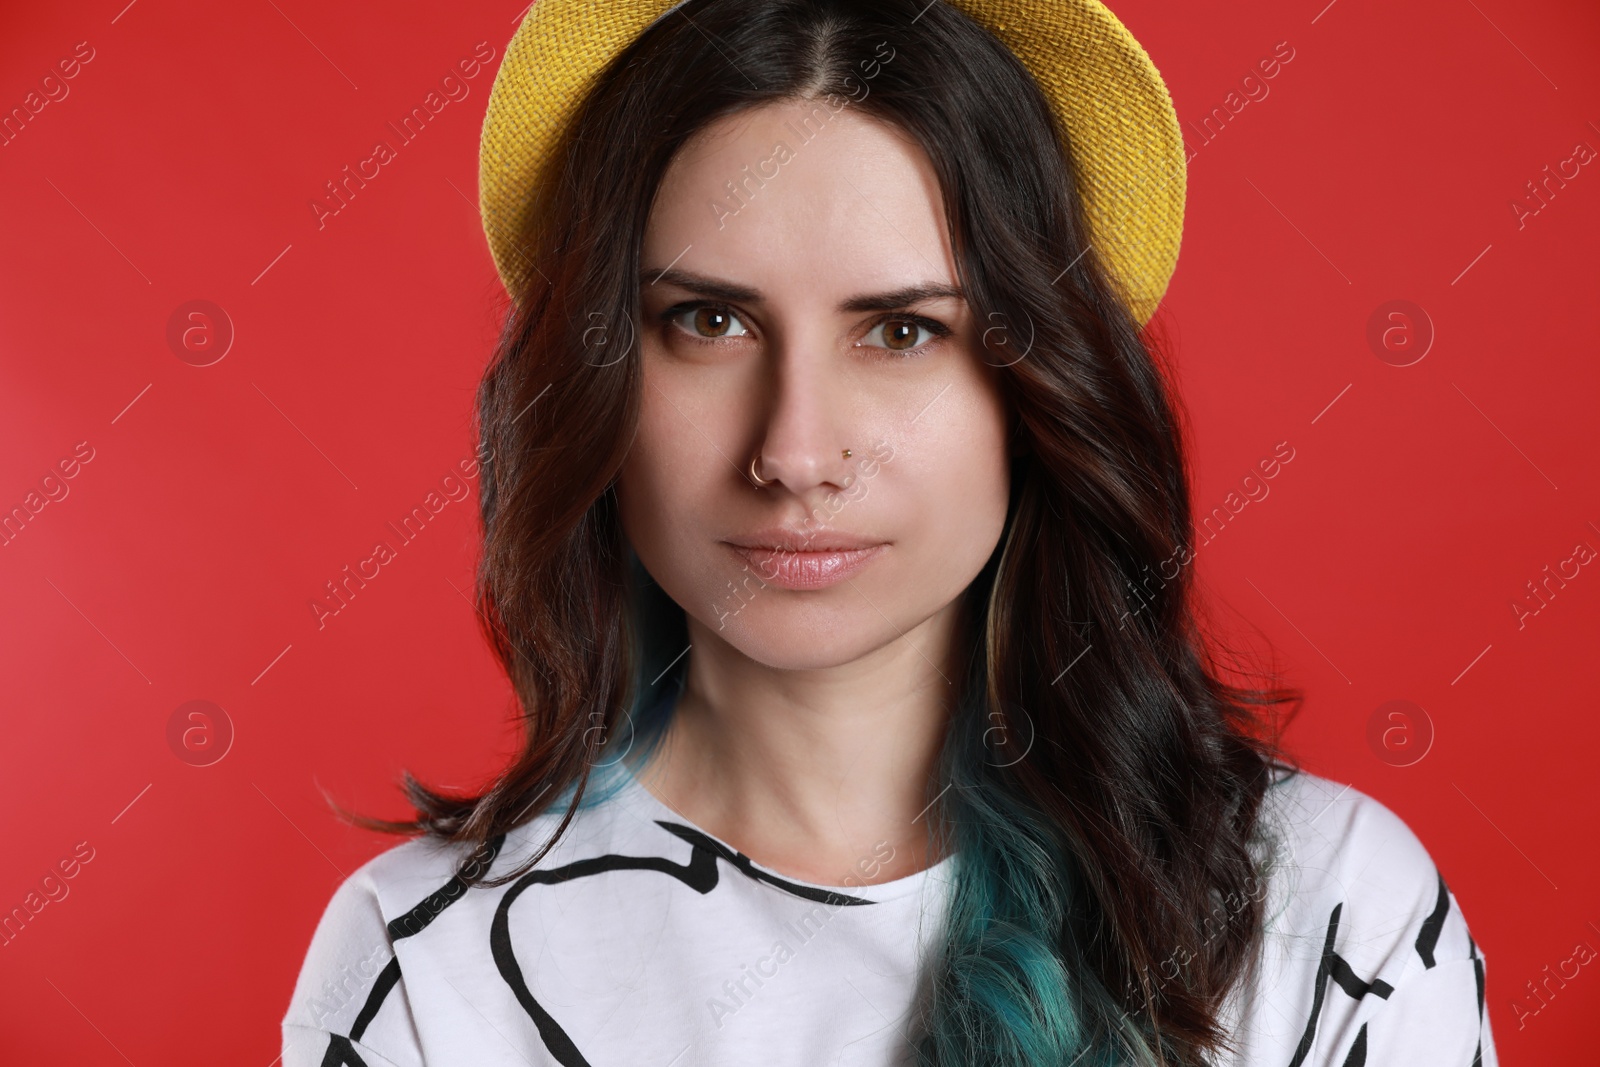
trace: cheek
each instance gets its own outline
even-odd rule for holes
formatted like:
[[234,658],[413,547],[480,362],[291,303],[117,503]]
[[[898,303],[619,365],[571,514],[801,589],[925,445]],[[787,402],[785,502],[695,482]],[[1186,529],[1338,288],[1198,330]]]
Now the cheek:
[[700,533],[705,519],[716,511],[710,495],[714,490],[718,463],[723,463],[706,439],[647,378],[641,396],[639,424],[617,483],[619,511],[624,533],[647,568],[665,586],[671,582],[669,574],[687,574],[696,568],[696,561],[688,557],[698,551],[695,546],[708,543],[708,537]]
[[[939,419],[907,441],[904,469],[920,516],[909,528],[923,531],[919,555],[929,567],[936,564],[951,572],[949,580],[963,584],[977,573],[992,552],[1003,528],[1009,499],[1009,459],[1006,412],[997,390],[985,383],[965,382],[945,395],[950,402]],[[898,454],[891,466],[903,458]]]
[[625,534],[643,559],[648,559],[653,549],[664,540],[672,525],[666,512],[671,500],[682,497],[682,467],[672,462],[670,427],[662,425],[647,400],[641,413],[639,426],[617,481],[619,512]]

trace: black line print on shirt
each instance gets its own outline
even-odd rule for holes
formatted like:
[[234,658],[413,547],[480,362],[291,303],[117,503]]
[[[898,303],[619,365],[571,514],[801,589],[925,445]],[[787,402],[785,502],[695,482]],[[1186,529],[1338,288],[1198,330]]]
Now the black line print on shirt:
[[1356,1037],[1348,1054],[1341,1067],[1364,1067],[1366,1060],[1367,1046],[1367,1023],[1363,1022],[1359,1029]]
[[663,857],[600,856],[546,871],[533,871],[519,879],[499,902],[491,927],[490,939],[491,951],[501,975],[535,1025],[548,1051],[564,1067],[592,1067],[562,1028],[533,997],[513,952],[509,930],[509,908],[528,886],[555,884],[616,870],[655,870],[672,876],[702,895],[709,894],[720,883],[716,859],[725,860],[746,876],[803,899],[833,905],[871,905],[874,901],[787,881],[757,868],[748,857],[688,826],[655,819],[654,823],[691,845],[691,862],[682,865]]
[[365,1062],[355,1050],[353,1043],[362,1037],[389,993],[401,976],[399,961],[397,956],[391,959],[376,979],[361,1010],[352,1026],[350,1036],[330,1034],[329,1046],[322,1061],[322,1067],[366,1067]]
[[[408,912],[389,923],[387,928],[391,941],[414,935],[425,928],[447,907],[465,894],[468,888],[466,880],[459,871],[443,887],[426,897]],[[467,866],[490,868],[505,843],[506,834],[502,833],[488,840]]]
[[[509,906],[524,889],[537,884],[556,884],[615,870],[658,870],[675,878],[704,896],[720,883],[716,859],[724,859],[744,875],[804,899],[834,905],[869,905],[875,901],[790,882],[755,867],[750,858],[690,827],[662,820],[652,821],[691,846],[691,860],[685,865],[660,856],[603,855],[545,871],[532,871],[514,884],[499,903],[490,931],[491,951],[502,976],[536,1026],[548,1050],[563,1067],[592,1067],[561,1027],[532,997],[510,944]],[[1344,903],[1340,902],[1331,911],[1308,1022],[1289,1067],[1301,1067],[1313,1046],[1329,977],[1350,997],[1358,1001],[1369,993],[1387,1000],[1395,988],[1380,979],[1365,982],[1333,948]],[[351,1043],[359,1041],[401,975],[398,956],[381,971],[348,1037],[332,1034],[321,1067],[367,1067]],[[459,874],[388,926],[392,940],[416,935],[467,891]],[[1438,893],[1435,908],[1420,926],[1414,945],[1427,970],[1437,965],[1434,953],[1451,905],[1448,887],[1437,869]],[[1470,1067],[1482,1067],[1482,1024],[1485,996],[1484,962],[1469,932],[1469,957],[1474,961],[1480,1036]],[[1367,1025],[1363,1022],[1341,1067],[1365,1067],[1367,1047]],[[505,840],[504,833],[486,843],[478,861],[492,865]]]
[[[1369,983],[1360,979],[1349,965],[1333,948],[1344,903],[1342,900],[1334,906],[1330,915],[1321,961],[1316,973],[1312,1004],[1306,1028],[1290,1062],[1290,1067],[1300,1067],[1312,1049],[1327,987],[1326,979],[1332,977],[1344,992],[1358,1000],[1370,992],[1386,1000],[1394,990],[1388,983],[1375,979]],[[1364,1026],[1354,1043],[1361,1049],[1359,1062],[1364,1062],[1365,1048]]]
[[1449,896],[1447,886],[1437,868],[1438,888],[1435,907],[1432,913],[1424,920],[1415,943],[1416,951],[1422,959],[1426,968],[1430,969],[1436,965],[1435,952],[1445,919],[1449,911]]
[[[352,1042],[359,1041],[401,976],[400,962],[396,955],[379,974],[348,1036],[332,1034],[321,1067],[366,1067],[365,1062],[355,1050]],[[426,928],[444,909],[464,895],[468,887],[464,878],[458,873],[440,889],[430,894],[409,911],[388,924],[387,929],[391,942],[411,936]],[[470,865],[480,864],[491,867],[503,845],[507,835],[500,834],[486,842]]]
[[1485,987],[1485,967],[1483,959],[1477,950],[1475,942],[1469,933],[1469,954],[1474,963],[1479,1023],[1479,1036],[1471,1067],[1482,1067],[1482,1033],[1484,1021]]
[[[1387,1000],[1394,991],[1394,987],[1380,979],[1364,982],[1333,948],[1344,901],[1332,909],[1307,1026],[1288,1067],[1300,1067],[1312,1048],[1321,1014],[1327,978],[1331,978],[1350,997],[1358,1001],[1369,993]],[[1435,953],[1451,904],[1448,887],[1440,872],[1435,867],[1438,889],[1435,907],[1420,925],[1414,947],[1427,970],[1437,965]],[[1470,1067],[1482,1067],[1482,1023],[1484,1007],[1484,965],[1469,932],[1469,957],[1473,960],[1477,984],[1477,1000],[1480,1036]],[[1367,1052],[1367,1024],[1363,1022],[1341,1067],[1365,1067]]]
[[[1449,887],[1436,867],[1438,886],[1436,903],[1433,911],[1424,922],[1416,940],[1415,947],[1426,968],[1430,969],[1436,965],[1435,950],[1447,916],[1450,910]],[[1479,1024],[1479,1038],[1470,1067],[1482,1067],[1482,1037],[1485,983],[1484,962],[1469,931],[1468,936],[1469,956],[1473,961],[1476,981]],[[1364,1060],[1349,1065],[1350,1067],[1361,1067]]]
[[[661,856],[602,855],[548,870],[528,872],[501,899],[490,927],[490,949],[502,976],[535,1025],[548,1051],[565,1067],[592,1067],[561,1027],[533,998],[514,954],[509,933],[509,906],[528,886],[556,884],[617,870],[656,870],[675,878],[704,896],[719,885],[718,858],[726,861],[742,874],[809,901],[836,906],[871,905],[873,900],[790,882],[756,867],[749,857],[688,826],[655,819],[655,824],[692,846],[690,860],[686,865]],[[351,1043],[359,1040],[401,975],[398,956],[380,973],[348,1037],[332,1034],[321,1067],[367,1067]],[[466,894],[466,882],[459,874],[406,913],[387,924],[391,940],[412,936],[426,928],[444,909]],[[491,866],[505,841],[504,833],[487,842],[477,861]]]

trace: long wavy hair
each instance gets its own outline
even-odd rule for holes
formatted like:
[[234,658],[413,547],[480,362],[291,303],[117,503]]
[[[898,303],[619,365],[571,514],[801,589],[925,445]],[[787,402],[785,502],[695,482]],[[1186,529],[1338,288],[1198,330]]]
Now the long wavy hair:
[[639,255],[650,205],[673,153],[708,122],[778,100],[841,101],[914,137],[937,169],[960,280],[977,321],[1011,326],[983,335],[1025,446],[1012,462],[1010,502],[1001,544],[963,596],[956,687],[927,823],[957,858],[946,922],[919,985],[914,1054],[922,1065],[1202,1064],[1233,1044],[1220,1018],[1225,994],[1254,976],[1264,923],[1261,801],[1284,760],[1278,738],[1302,697],[1296,689],[1231,684],[1220,647],[1203,632],[1192,591],[1188,473],[1179,416],[1154,339],[1141,329],[1091,246],[1068,138],[1027,70],[997,38],[951,5],[927,0],[690,0],[645,30],[600,76],[560,144],[558,171],[518,241],[525,274],[478,394],[482,552],[475,591],[484,629],[516,692],[522,749],[481,791],[461,795],[402,778],[415,820],[383,820],[342,812],[359,826],[480,846],[549,810],[562,816],[528,862],[494,879],[476,864],[468,884],[503,885],[529,871],[567,831],[615,737],[660,738],[662,697],[684,684],[685,614],[644,573],[623,536],[614,489],[641,409]]

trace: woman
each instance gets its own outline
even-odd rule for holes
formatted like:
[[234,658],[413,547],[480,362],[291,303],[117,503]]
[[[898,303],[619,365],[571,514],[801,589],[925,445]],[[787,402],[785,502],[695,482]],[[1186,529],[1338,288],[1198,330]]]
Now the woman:
[[313,939],[284,1025],[286,1067],[308,1064],[1116,1064],[1494,1064],[1481,953],[1428,853],[1400,819],[1372,798],[1286,765],[1262,714],[1296,694],[1226,684],[1196,625],[1187,544],[1192,520],[1176,409],[1143,331],[1175,259],[1183,161],[1169,99],[1144,53],[1096,0],[692,0],[680,5],[539,0],[506,55],[484,129],[485,227],[515,305],[480,394],[483,619],[521,703],[525,748],[482,795],[452,796],[405,778],[417,820],[358,824],[422,835],[375,858],[337,890]]

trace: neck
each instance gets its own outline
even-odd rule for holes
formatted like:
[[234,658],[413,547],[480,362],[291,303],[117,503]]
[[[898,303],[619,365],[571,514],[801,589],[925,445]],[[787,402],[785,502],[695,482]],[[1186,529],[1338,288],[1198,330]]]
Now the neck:
[[783,670],[753,661],[690,616],[691,657],[685,686],[654,758],[636,773],[647,789],[687,819],[772,870],[797,879],[828,885],[873,884],[907,876],[935,862],[927,843],[930,789],[953,700],[951,658],[955,605],[902,636],[850,663],[818,669]]

